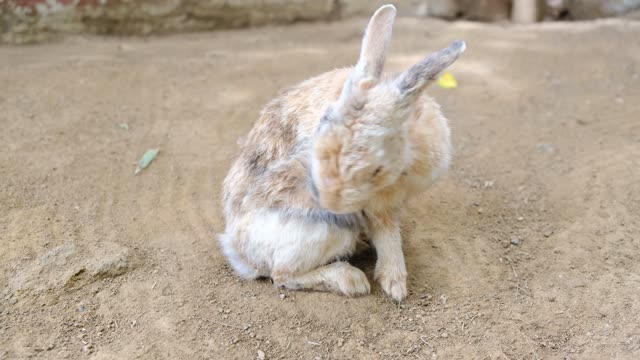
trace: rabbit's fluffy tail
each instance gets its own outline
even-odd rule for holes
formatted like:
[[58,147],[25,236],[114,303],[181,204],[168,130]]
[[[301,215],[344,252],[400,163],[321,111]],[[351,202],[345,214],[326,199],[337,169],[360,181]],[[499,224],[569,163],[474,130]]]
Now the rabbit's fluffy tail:
[[245,263],[235,249],[234,249],[232,244],[233,240],[233,235],[225,233],[216,235],[220,243],[224,254],[228,260],[231,266],[236,273],[243,278],[248,279],[256,279],[260,277],[260,274],[253,268]]

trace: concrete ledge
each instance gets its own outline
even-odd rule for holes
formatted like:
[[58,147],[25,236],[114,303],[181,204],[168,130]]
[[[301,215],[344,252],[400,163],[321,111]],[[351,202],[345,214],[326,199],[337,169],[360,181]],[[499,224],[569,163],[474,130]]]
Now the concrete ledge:
[[61,34],[76,33],[139,35],[143,34],[207,30],[289,23],[300,21],[315,21],[332,19],[336,5],[334,0],[235,0],[229,1],[213,0],[0,0],[0,41],[8,43],[25,43],[46,40]]

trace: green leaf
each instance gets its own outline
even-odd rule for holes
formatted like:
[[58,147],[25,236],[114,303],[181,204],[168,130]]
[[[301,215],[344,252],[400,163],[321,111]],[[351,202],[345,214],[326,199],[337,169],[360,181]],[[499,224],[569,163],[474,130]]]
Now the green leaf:
[[139,162],[137,167],[134,173],[134,175],[136,175],[142,170],[149,166],[151,162],[155,159],[159,151],[159,149],[151,149],[146,151]]

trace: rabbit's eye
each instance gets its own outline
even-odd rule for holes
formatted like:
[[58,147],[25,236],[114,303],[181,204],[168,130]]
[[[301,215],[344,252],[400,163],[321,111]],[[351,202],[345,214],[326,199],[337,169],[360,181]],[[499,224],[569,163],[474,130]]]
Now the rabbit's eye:
[[382,170],[382,166],[380,166],[377,168],[376,169],[373,174],[373,177],[376,177]]

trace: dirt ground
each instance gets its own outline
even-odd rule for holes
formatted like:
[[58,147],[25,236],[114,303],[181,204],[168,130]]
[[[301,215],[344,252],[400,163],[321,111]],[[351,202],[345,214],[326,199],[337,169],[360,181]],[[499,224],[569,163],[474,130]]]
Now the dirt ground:
[[[405,302],[395,305],[375,286],[370,296],[350,299],[326,293],[278,291],[269,281],[240,281],[229,269],[213,235],[222,230],[221,184],[236,148],[236,139],[248,131],[262,106],[281,89],[318,73],[355,62],[365,18],[347,22],[173,36],[147,39],[79,37],[45,45],[0,48],[0,359],[145,359],[640,359],[640,41],[640,22],[618,20],[520,27],[399,19],[387,68],[398,71],[454,39],[466,39],[469,49],[451,69],[460,82],[456,90],[430,89],[451,122],[456,153],[450,176],[413,202],[404,230],[410,294]],[[135,164],[146,149],[160,147],[158,158],[138,176],[133,176]],[[356,260],[371,276],[375,254]]]

